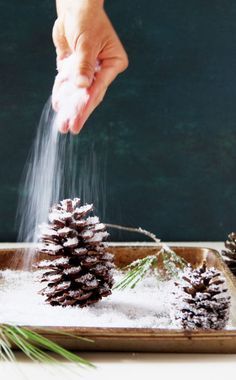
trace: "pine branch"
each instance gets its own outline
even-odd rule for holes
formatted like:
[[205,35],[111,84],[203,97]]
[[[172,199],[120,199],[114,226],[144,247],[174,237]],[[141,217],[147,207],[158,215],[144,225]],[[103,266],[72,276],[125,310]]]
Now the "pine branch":
[[114,286],[113,289],[117,289],[122,290],[128,287],[130,288],[134,288],[143,278],[150,269],[151,267],[155,265],[157,261],[157,257],[155,256],[148,256],[144,258],[136,260],[126,267],[128,270],[127,274],[125,275],[123,279]]
[[14,353],[12,349],[12,344],[14,344],[29,358],[34,361],[43,363],[47,362],[56,363],[61,363],[56,359],[50,354],[44,351],[45,350],[49,351],[60,356],[69,361],[83,367],[95,367],[92,363],[69,351],[65,349],[61,346],[47,338],[42,335],[23,327],[15,326],[6,324],[2,324],[0,327],[0,359],[10,361],[14,361],[15,357]]
[[[182,270],[187,264],[186,260],[177,255],[166,243],[162,243],[160,239],[153,233],[143,229],[141,227],[137,228],[129,227],[113,224],[105,224],[109,228],[113,228],[127,231],[131,232],[140,233],[145,235],[152,239],[160,248],[154,255],[148,256],[142,259],[136,260],[126,267],[125,268],[127,271],[123,278],[112,288],[122,290],[126,288],[134,288],[144,277],[150,269],[154,269],[159,274],[166,279],[178,276],[180,270]],[[163,268],[161,269],[158,268],[158,259],[160,256],[162,258]]]
[[157,243],[160,243],[160,239],[157,238],[155,234],[150,232],[146,230],[141,228],[141,227],[138,228],[123,226],[115,224],[109,224],[107,223],[105,224],[107,228],[112,228],[116,229],[123,230],[130,232],[139,233],[148,236],[149,238]]
[[[134,288],[144,277],[151,269],[156,274],[158,278],[167,279],[174,277],[178,277],[180,272],[187,264],[185,260],[181,258],[175,253],[174,254],[162,249],[154,255],[152,255],[136,260],[126,267],[125,268],[127,271],[124,276],[113,288],[114,289],[123,290],[127,288]],[[162,257],[163,268],[159,268],[158,263],[158,259],[161,255]]]
[[[137,228],[133,227],[129,227],[116,224],[110,224],[106,223],[105,225],[107,228],[111,228],[115,229],[124,230],[128,232],[132,232],[142,234],[149,237],[152,240],[160,247],[163,249],[164,249],[164,251],[174,255],[175,256],[180,257],[165,243],[161,242],[161,239],[160,239],[153,233],[140,227]],[[180,259],[185,261],[184,259],[180,258]]]

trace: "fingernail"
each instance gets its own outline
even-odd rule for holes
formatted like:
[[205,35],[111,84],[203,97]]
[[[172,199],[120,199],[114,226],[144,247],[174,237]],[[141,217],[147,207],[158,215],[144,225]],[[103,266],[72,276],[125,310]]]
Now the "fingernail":
[[77,86],[82,87],[86,87],[86,88],[90,86],[91,82],[88,76],[84,75],[79,75],[76,80],[76,82]]

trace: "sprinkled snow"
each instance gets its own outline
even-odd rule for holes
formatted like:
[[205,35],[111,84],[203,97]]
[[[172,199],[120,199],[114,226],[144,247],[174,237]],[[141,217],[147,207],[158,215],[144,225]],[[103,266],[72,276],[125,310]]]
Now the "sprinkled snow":
[[[168,328],[172,328],[176,327],[170,318],[170,299],[173,289],[173,282],[157,283],[155,276],[149,276],[133,290],[123,290],[125,291],[114,290],[112,295],[102,300],[96,304],[83,309],[76,307],[70,307],[64,308],[59,306],[53,307],[44,303],[44,298],[37,293],[43,286],[36,281],[37,273],[21,272],[7,270],[0,272],[0,322],[15,323],[21,325],[62,326],[118,327]],[[114,274],[117,281],[120,275],[118,272]]]
[[[169,329],[178,328],[178,324],[174,320],[174,316],[175,312],[171,306],[173,299],[174,281],[162,282],[157,282],[157,280],[153,275],[148,276],[132,290],[128,289],[122,291],[118,290],[114,290],[111,296],[105,298],[96,304],[83,309],[69,306],[65,308],[59,306],[53,307],[44,303],[44,298],[37,293],[45,286],[37,281],[38,273],[23,272],[7,270],[5,271],[0,271],[0,323],[14,323],[20,325],[47,326],[110,327],[162,328],[168,328]],[[230,329],[235,329],[234,323],[231,321],[226,328]],[[120,274],[117,270],[114,276],[117,282],[120,278]]]

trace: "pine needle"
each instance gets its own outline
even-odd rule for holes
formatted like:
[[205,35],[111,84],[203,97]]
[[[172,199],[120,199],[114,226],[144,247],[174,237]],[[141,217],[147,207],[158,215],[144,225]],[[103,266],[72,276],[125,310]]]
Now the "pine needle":
[[0,329],[0,358],[6,361],[14,361],[15,359],[14,353],[12,352],[10,343],[9,341]]
[[[69,351],[65,349],[61,346],[40,334],[23,327],[16,326],[5,324],[0,325],[0,359],[9,360],[13,361],[15,358],[11,345],[14,344],[28,357],[32,360],[43,363],[47,362],[52,363],[59,363],[59,361],[53,357],[50,353],[43,351],[45,350],[49,351],[62,357],[66,359],[71,362],[84,367],[95,367],[92,363]],[[70,335],[69,333],[64,335]],[[80,338],[86,340],[86,338]]]
[[[151,269],[158,278],[167,279],[174,277],[178,277],[179,273],[186,265],[185,260],[181,258],[173,252],[168,252],[162,249],[154,255],[152,255],[136,260],[124,268],[127,271],[122,279],[114,285],[113,289],[123,290],[127,288],[133,289],[145,276]],[[158,266],[158,259],[162,254],[162,258],[163,268],[160,269]]]
[[[154,233],[148,231],[140,227],[139,228],[129,227],[113,224],[105,224],[109,228],[113,228],[123,230],[130,232],[134,232],[143,234],[153,240],[160,249],[158,250],[156,254],[140,259],[136,260],[125,268],[127,271],[123,278],[112,288],[122,290],[126,288],[133,288],[142,280],[149,270],[153,269],[155,274],[160,278],[160,274],[163,279],[167,279],[171,277],[177,277],[179,273],[187,264],[186,260],[177,255],[166,243],[162,243],[160,239],[156,237]],[[163,268],[159,269],[158,266],[158,259],[160,256],[162,258]]]
[[124,269],[128,269],[127,273],[121,281],[116,284],[113,289],[117,289],[122,290],[128,287],[130,288],[134,288],[136,286],[139,281],[141,281],[146,274],[150,269],[156,262],[158,257],[154,256],[148,256],[144,258],[136,260]]

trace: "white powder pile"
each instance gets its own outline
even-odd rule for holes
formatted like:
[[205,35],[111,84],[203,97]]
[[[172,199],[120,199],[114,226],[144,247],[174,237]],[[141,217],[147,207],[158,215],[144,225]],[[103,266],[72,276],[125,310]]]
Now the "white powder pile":
[[[49,326],[114,327],[164,328],[176,328],[176,326],[170,317],[170,309],[173,286],[173,281],[165,282],[158,282],[154,275],[147,276],[135,289],[119,290],[114,290],[112,295],[91,306],[82,309],[78,307],[70,307],[64,308],[59,306],[55,307],[45,304],[42,296],[36,293],[44,286],[36,281],[37,273],[23,272],[7,270],[0,272],[0,323],[14,323],[20,325]],[[116,272],[115,277],[116,282],[119,279],[120,273]]]

